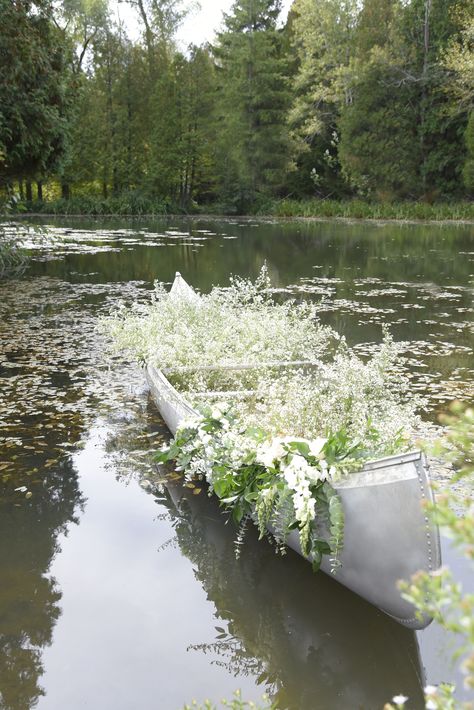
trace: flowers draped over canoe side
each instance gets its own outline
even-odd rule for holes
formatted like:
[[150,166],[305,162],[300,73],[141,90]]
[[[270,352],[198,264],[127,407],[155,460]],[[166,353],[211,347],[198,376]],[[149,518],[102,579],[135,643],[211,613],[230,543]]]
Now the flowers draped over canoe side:
[[184,422],[169,445],[163,447],[157,458],[162,463],[172,460],[176,463],[176,470],[183,472],[186,480],[204,479],[209,486],[209,494],[216,494],[224,507],[231,510],[234,520],[240,524],[251,518],[259,529],[260,538],[268,536],[268,527],[279,551],[283,551],[292,530],[298,530],[301,551],[312,561],[314,569],[318,569],[324,554],[331,554],[331,571],[337,571],[343,539],[344,516],[340,500],[332,484],[348,471],[361,468],[365,460],[365,451],[361,443],[350,441],[343,430],[314,440],[290,436],[270,438],[264,430],[256,428],[246,428],[235,413],[224,404],[211,408],[204,408],[201,414]]

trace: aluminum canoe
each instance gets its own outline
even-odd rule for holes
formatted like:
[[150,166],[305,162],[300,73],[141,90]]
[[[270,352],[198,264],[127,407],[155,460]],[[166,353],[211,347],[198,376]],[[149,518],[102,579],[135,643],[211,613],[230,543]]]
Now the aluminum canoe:
[[[340,558],[341,566],[333,576],[335,580],[380,609],[404,626],[413,629],[424,629],[432,620],[429,615],[418,616],[413,606],[402,597],[397,584],[399,580],[408,580],[419,570],[433,572],[441,567],[441,554],[438,528],[425,513],[424,504],[434,502],[426,457],[420,450],[388,457],[368,463],[362,471],[355,473],[336,483],[335,487],[341,499],[345,515],[344,544]],[[198,413],[173,386],[162,370],[149,363],[146,372],[151,394],[169,430],[174,435],[181,422]],[[178,273],[171,290],[174,297],[200,298]],[[293,530],[288,539],[288,546],[301,555],[298,532]],[[324,559],[321,568],[326,574],[331,574],[329,560]]]

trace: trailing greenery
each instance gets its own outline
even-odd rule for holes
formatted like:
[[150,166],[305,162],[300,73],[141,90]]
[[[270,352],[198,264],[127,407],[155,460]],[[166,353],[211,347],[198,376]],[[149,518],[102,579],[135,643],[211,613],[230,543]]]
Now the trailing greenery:
[[[20,272],[24,270],[29,260],[29,255],[22,246],[20,237],[16,228],[9,225],[0,223],[0,279]],[[6,200],[0,200],[0,220],[8,215],[15,206],[15,200],[11,198]]]
[[160,462],[176,461],[178,470],[184,472],[187,480],[204,479],[209,486],[209,494],[215,493],[225,507],[231,510],[235,522],[242,526],[236,543],[239,547],[242,543],[246,520],[253,519],[259,529],[260,539],[268,536],[267,529],[270,525],[278,549],[283,550],[291,530],[298,530],[302,553],[310,559],[315,571],[319,568],[324,554],[331,554],[331,571],[336,572],[339,562],[338,557],[342,547],[344,517],[341,503],[331,483],[340,473],[362,465],[363,448],[360,443],[350,442],[344,430],[316,440],[289,437],[268,440],[268,435],[263,429],[246,427],[223,404],[204,409],[202,415],[183,423],[169,446],[165,445],[156,459]]

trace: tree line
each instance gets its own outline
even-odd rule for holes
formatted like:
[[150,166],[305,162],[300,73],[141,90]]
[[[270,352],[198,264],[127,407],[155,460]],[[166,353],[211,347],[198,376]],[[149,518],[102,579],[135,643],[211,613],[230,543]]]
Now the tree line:
[[209,205],[226,212],[246,212],[279,197],[340,199],[358,196],[379,201],[464,199],[474,194],[474,0],[294,0],[285,25],[280,23],[280,0],[236,0],[224,19],[213,43],[180,49],[176,35],[188,9],[181,0],[126,0],[135,9],[141,32],[139,40],[132,40],[108,0],[0,0],[0,183],[4,190],[19,190],[26,201],[44,197],[44,186],[55,186],[65,200],[74,195],[157,200],[169,209],[189,210],[198,205]]

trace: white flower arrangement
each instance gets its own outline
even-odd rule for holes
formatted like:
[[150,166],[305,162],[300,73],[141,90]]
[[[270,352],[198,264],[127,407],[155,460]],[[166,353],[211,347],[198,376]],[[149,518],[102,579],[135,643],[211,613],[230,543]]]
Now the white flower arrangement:
[[[341,505],[333,504],[337,496],[329,481],[337,475],[338,466],[349,455],[353,455],[356,447],[336,438],[309,440],[302,438],[283,437],[266,440],[264,431],[243,429],[232,412],[223,413],[222,408],[207,408],[202,415],[189,419],[178,430],[169,447],[163,447],[157,458],[161,462],[175,460],[177,470],[183,471],[187,480],[201,478],[207,482],[210,494],[215,493],[224,505],[232,510],[237,524],[251,518],[257,523],[262,538],[268,526],[274,527],[274,536],[281,549],[292,529],[298,529],[301,549],[312,561],[315,568],[319,567],[323,554],[333,553],[333,570],[338,569],[337,557],[342,539],[343,517]],[[327,524],[330,529],[329,540],[321,540],[319,523]],[[321,520],[318,522],[318,504]]]
[[[337,345],[340,337],[332,329],[319,324],[316,304],[291,301],[276,303],[268,289],[270,285],[265,267],[255,283],[244,279],[232,279],[229,289],[215,288],[208,294],[194,300],[190,300],[170,297],[162,284],[157,284],[150,304],[134,304],[131,309],[120,308],[110,317],[102,321],[102,326],[112,337],[116,349],[128,352],[139,361],[158,365],[162,369],[171,369],[170,378],[176,386],[189,391],[202,391],[254,385],[259,366],[270,362],[293,361],[318,361]],[[181,374],[178,368],[233,366],[241,364],[255,365],[257,369],[244,371],[195,369]]]
[[[331,483],[338,477],[359,469],[365,461],[408,449],[418,422],[416,409],[421,403],[411,395],[407,378],[400,372],[397,347],[387,333],[371,358],[363,362],[334,330],[318,324],[315,304],[273,301],[265,268],[255,283],[242,279],[232,279],[229,289],[215,288],[207,295],[193,299],[171,297],[158,283],[151,304],[121,310],[102,324],[115,340],[115,347],[132,353],[141,362],[157,364],[196,407],[201,401],[194,393],[210,394],[210,402],[202,416],[189,420],[180,427],[173,442],[160,453],[159,461],[174,460],[187,479],[202,478],[232,512],[238,524],[250,517],[257,522],[261,538],[270,526],[280,549],[293,529],[298,529],[302,550],[318,568],[322,555],[331,553],[332,567],[336,569],[343,536],[343,515],[339,499]],[[215,390],[228,391],[238,389],[245,395],[230,415],[227,403],[212,400]],[[274,365],[280,362],[307,362],[307,366],[284,368]],[[327,531],[327,541],[321,540],[321,524]]]

